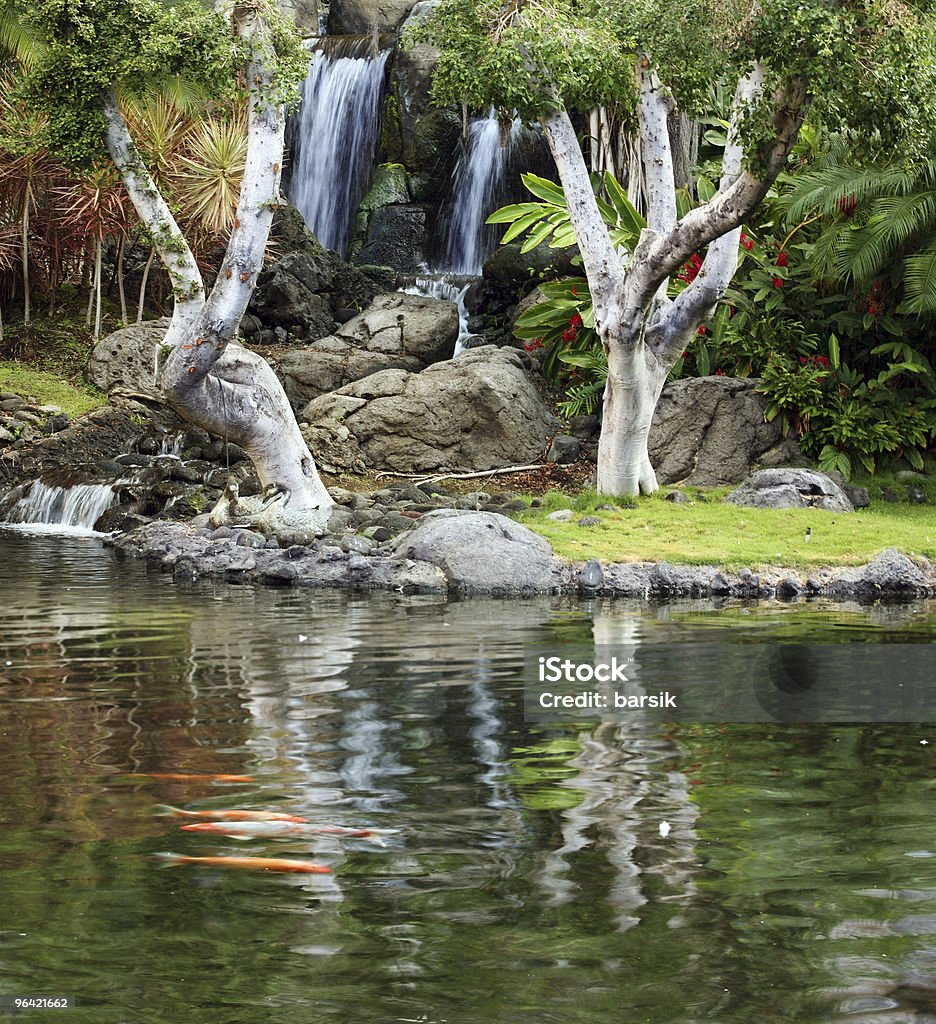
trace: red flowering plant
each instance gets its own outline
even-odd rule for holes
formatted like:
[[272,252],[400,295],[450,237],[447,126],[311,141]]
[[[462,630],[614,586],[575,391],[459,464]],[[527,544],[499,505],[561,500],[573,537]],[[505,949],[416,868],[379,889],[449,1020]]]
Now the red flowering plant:
[[[547,378],[565,388],[567,397],[558,407],[565,417],[599,410],[607,374],[604,351],[594,327],[594,316],[588,284],[584,276],[539,283],[540,300],[517,317],[513,332],[527,351],[544,350],[543,369]],[[553,248],[575,243],[560,186],[531,174],[525,174],[522,181],[540,201],[504,207],[490,216],[489,222],[510,224],[504,236],[505,243],[525,235],[522,252],[546,241]],[[623,250],[632,250],[646,222],[629,201],[625,192],[610,173],[594,179],[599,208],[611,228],[612,242]]]

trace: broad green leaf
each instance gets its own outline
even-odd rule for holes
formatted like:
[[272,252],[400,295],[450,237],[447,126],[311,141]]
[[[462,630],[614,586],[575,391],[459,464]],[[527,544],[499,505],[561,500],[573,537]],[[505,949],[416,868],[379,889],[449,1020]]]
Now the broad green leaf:
[[563,189],[555,183],[531,173],[526,173],[521,176],[524,185],[531,193],[541,199],[558,206],[565,207],[565,197]]

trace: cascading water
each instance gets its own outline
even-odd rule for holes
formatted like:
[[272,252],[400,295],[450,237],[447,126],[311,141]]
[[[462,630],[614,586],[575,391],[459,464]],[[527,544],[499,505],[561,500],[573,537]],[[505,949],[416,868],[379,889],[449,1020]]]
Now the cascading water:
[[371,37],[324,37],[316,43],[310,72],[303,85],[289,195],[310,229],[325,247],[345,253],[353,214],[366,186],[373,159],[380,123],[380,113],[389,49],[376,51]]
[[493,112],[486,117],[475,119],[470,123],[454,173],[451,207],[447,223],[443,265],[437,269],[444,273],[467,276],[480,276],[485,259],[496,245],[496,234],[484,223],[497,204],[498,189],[510,156],[516,145],[527,134],[520,120],[516,118],[505,132]]
[[116,499],[114,487],[109,484],[76,484],[69,486],[59,486],[35,480],[23,487],[14,490],[4,504],[9,507],[0,508],[0,521],[12,524],[27,524],[32,528],[39,526],[53,526],[58,529],[66,528],[82,531],[91,531],[97,521]]

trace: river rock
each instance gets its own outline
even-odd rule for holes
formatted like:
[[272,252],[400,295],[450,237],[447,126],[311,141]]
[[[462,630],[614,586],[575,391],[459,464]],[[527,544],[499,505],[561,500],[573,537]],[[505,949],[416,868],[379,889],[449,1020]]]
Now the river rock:
[[93,347],[88,373],[91,383],[100,390],[107,392],[117,386],[148,395],[156,395],[155,376],[155,360],[157,347],[165,335],[170,322],[169,318],[160,318],[122,328],[105,337]]
[[852,512],[854,508],[846,495],[830,477],[817,471],[797,468],[763,469],[755,473],[738,488],[725,497],[725,501],[739,506],[761,508],[817,508],[838,512]]
[[803,460],[794,440],[783,437],[779,419],[765,422],[766,399],[755,391],[758,380],[711,376],[678,380],[665,387],[655,412],[648,443],[650,457],[660,484],[677,483],[710,486],[741,482],[758,466],[792,465]]
[[509,589],[512,593],[549,592],[562,584],[561,565],[546,540],[514,521],[497,513],[473,512],[443,509],[424,515],[417,525],[396,539],[392,548],[397,555],[430,563],[443,569],[450,591],[466,593],[496,593]]
[[324,470],[332,472],[369,468],[400,472],[451,470],[487,470],[539,460],[557,423],[526,373],[522,354],[514,350],[486,347],[462,353],[454,359],[435,364],[418,373],[387,369],[311,401],[301,414],[303,433]]
[[920,565],[898,549],[890,547],[878,555],[869,563],[854,569],[840,570],[825,591],[836,596],[841,595],[904,600],[925,596],[930,592],[934,576],[933,565],[925,559],[920,559]]
[[449,358],[458,336],[458,313],[455,304],[445,300],[401,293],[379,295],[366,311],[348,321],[333,335],[319,339],[302,348],[287,351],[279,358],[278,371],[288,396],[295,406],[301,406],[318,396],[385,369],[400,369],[418,373],[428,364]]

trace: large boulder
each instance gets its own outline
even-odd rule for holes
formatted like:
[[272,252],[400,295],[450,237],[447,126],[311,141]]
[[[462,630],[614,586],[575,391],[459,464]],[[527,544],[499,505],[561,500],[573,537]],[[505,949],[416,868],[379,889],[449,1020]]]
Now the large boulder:
[[343,325],[334,335],[319,339],[302,348],[288,351],[279,358],[278,371],[290,400],[298,407],[321,395],[385,369],[400,369],[418,372],[431,363],[449,358],[453,352],[459,329],[458,312],[454,303],[444,300],[395,292],[378,296],[369,308]]
[[326,336],[333,331],[339,318],[346,317],[345,310],[352,309],[361,301],[367,302],[379,292],[393,286],[394,275],[385,268],[372,267],[365,271],[345,262],[336,252],[324,248],[309,230],[295,208],[285,204],[275,214],[273,233],[281,256],[260,274],[241,328],[249,340],[274,341],[273,330],[278,328],[299,339],[312,340]]
[[799,468],[763,469],[755,473],[733,492],[726,496],[725,501],[742,507],[786,509],[791,508],[816,508],[837,512],[852,512],[854,508],[844,491],[828,476],[817,471]]
[[331,0],[329,6],[328,29],[331,35],[368,35],[372,33],[394,32],[406,18],[415,3],[415,0]]
[[394,550],[398,556],[428,562],[442,569],[451,591],[466,593],[531,592],[548,592],[562,585],[562,566],[547,541],[518,523],[500,514],[443,509],[424,515],[417,525],[394,540]]
[[366,467],[401,472],[492,469],[539,460],[557,423],[527,375],[524,357],[519,351],[486,347],[467,350],[454,359],[432,365],[419,373],[388,369],[313,400],[302,413],[303,431],[317,459],[328,472],[360,471]]
[[765,421],[766,399],[755,392],[758,380],[711,376],[678,380],[665,387],[655,412],[648,444],[650,457],[660,484],[680,482],[700,486],[715,486],[742,481],[758,466],[768,467],[793,464],[804,461],[793,439],[783,437],[779,420]]
[[93,348],[88,372],[91,383],[100,390],[107,392],[117,386],[148,395],[156,395],[156,357],[157,347],[165,335],[170,322],[168,318],[160,318],[122,328],[99,341]]

